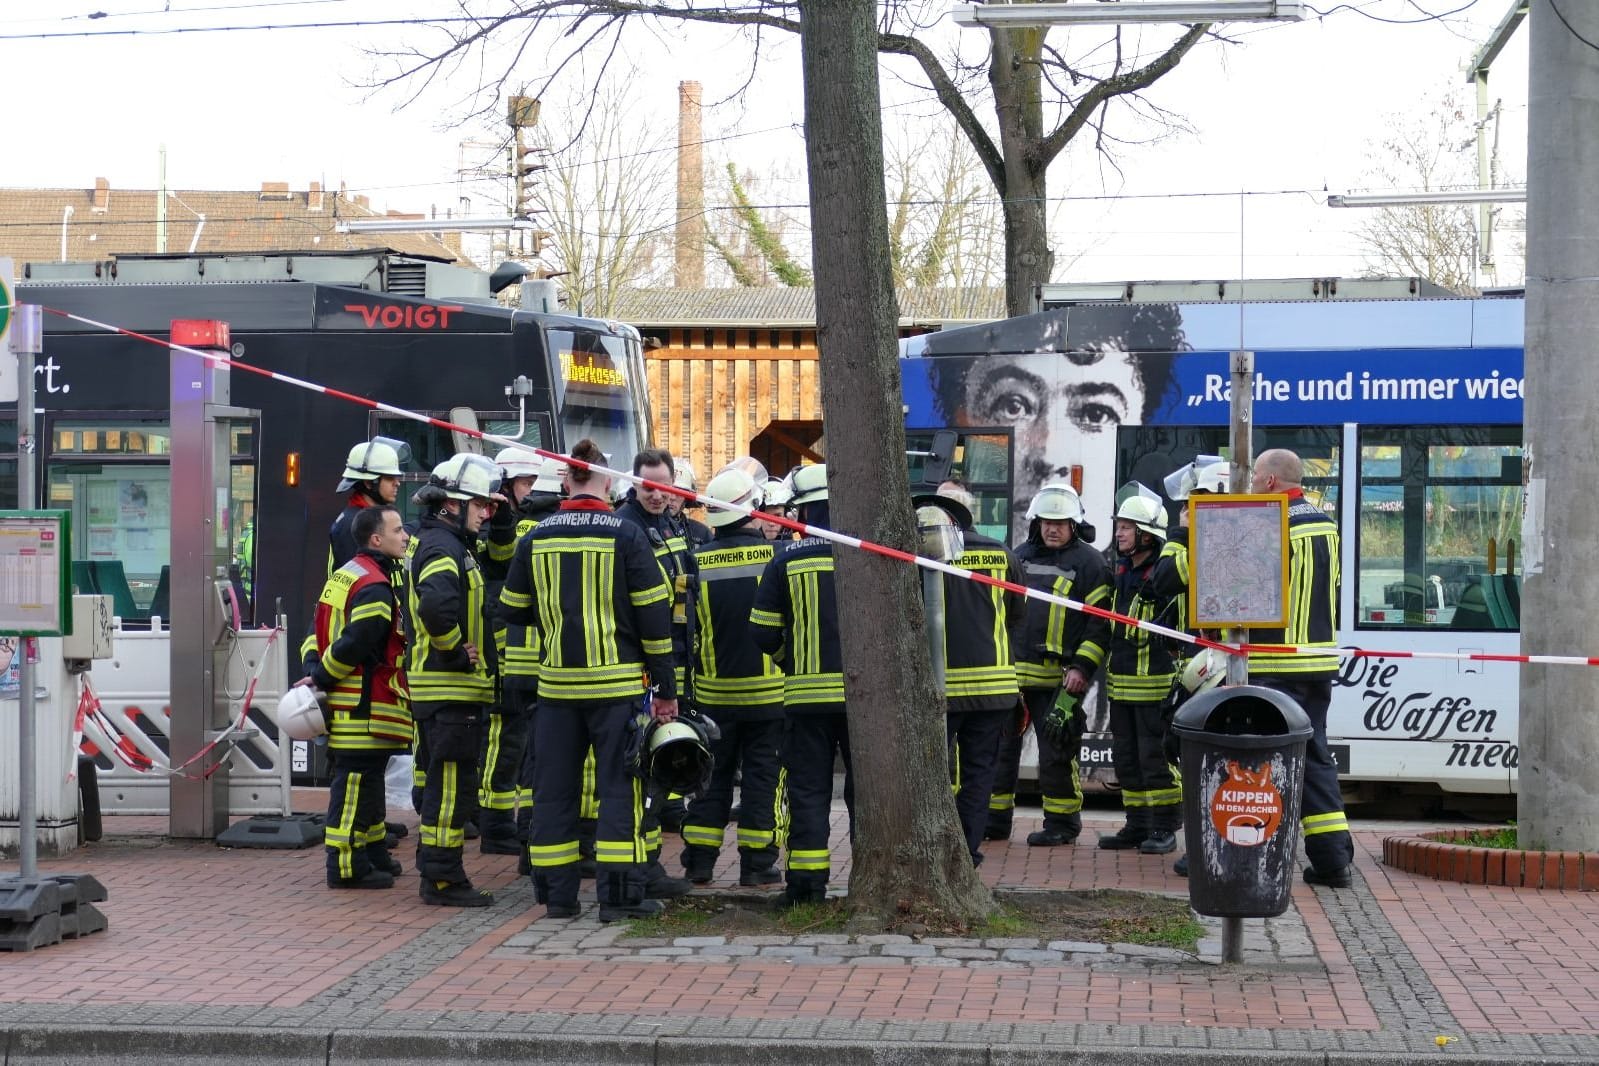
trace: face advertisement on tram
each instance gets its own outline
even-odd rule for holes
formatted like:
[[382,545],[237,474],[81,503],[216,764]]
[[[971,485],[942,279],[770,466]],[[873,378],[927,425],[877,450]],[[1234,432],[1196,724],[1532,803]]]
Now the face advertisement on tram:
[[[1255,351],[1253,450],[1291,448],[1305,461],[1305,493],[1340,525],[1339,645],[1375,651],[1516,654],[1519,650],[1522,488],[1522,302],[1518,299],[1279,302],[1268,304],[1082,304],[982,326],[930,334],[903,342],[901,364],[908,433],[913,443],[937,428],[957,426],[963,434],[956,470],[978,496],[980,521],[1015,544],[1027,537],[1026,504],[1045,480],[1074,477],[1100,548],[1107,547],[1116,486],[1134,480],[1159,489],[1165,476],[1201,455],[1227,455],[1230,396],[1228,352]],[[1375,794],[1392,784],[1410,791],[1506,795],[1515,785],[1519,678],[1515,664],[1380,657],[1344,658],[1328,723],[1329,741],[1347,786]],[[1083,769],[1101,780],[1109,777],[1103,701],[1093,701]],[[1178,532],[1186,512],[1169,501],[1167,518]]]

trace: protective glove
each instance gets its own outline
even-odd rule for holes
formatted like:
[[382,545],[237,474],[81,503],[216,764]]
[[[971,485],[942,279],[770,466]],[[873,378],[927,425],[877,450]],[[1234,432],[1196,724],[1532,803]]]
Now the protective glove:
[[1080,697],[1071,694],[1062,686],[1054,704],[1038,725],[1041,734],[1057,749],[1064,749],[1068,747],[1074,731],[1074,721],[1078,712]]
[[1025,700],[1020,697],[1012,711],[1009,727],[1009,735],[1019,737],[1024,735],[1031,721],[1030,712]]

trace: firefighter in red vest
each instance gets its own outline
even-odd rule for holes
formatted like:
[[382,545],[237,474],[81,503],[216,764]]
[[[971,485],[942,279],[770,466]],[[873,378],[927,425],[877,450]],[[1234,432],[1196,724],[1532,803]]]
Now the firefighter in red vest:
[[313,684],[325,693],[333,774],[324,836],[327,855],[327,883],[330,888],[380,889],[392,887],[402,868],[384,847],[386,811],[384,777],[389,756],[407,751],[414,731],[400,665],[406,649],[406,611],[396,595],[395,572],[402,566],[409,538],[396,509],[381,505],[363,509],[351,520],[351,532],[360,549],[330,576],[320,596],[314,618],[315,663],[301,685]]

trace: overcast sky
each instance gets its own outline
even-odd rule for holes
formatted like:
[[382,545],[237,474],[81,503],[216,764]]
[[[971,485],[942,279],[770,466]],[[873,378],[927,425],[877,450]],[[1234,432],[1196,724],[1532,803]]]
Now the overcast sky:
[[[416,27],[289,29],[39,39],[30,35],[387,19],[452,13],[447,0],[70,0],[44,5],[0,0],[0,65],[8,74],[11,120],[0,185],[87,188],[101,175],[116,188],[155,187],[160,145],[167,146],[167,184],[173,188],[257,188],[262,181],[286,181],[299,190],[312,180],[370,195],[376,208],[445,211],[474,190],[457,182],[464,141],[490,131],[459,125],[459,103],[479,83],[478,67],[458,72],[406,108],[399,93],[363,90],[373,65],[363,50],[423,40]],[[1061,280],[1354,275],[1362,266],[1352,231],[1359,212],[1328,210],[1322,193],[1367,187],[1367,143],[1381,136],[1391,114],[1420,109],[1451,88],[1471,104],[1463,67],[1513,0],[1479,0],[1449,19],[1427,19],[1426,12],[1456,9],[1466,0],[1372,0],[1299,25],[1232,25],[1236,45],[1205,44],[1153,89],[1152,100],[1184,117],[1195,132],[1120,152],[1121,174],[1096,164],[1090,152],[1074,152],[1050,173]],[[663,30],[634,44],[642,114],[665,126],[675,125],[676,83],[689,78],[705,83],[706,134],[720,138],[715,149],[754,167],[803,168],[796,47],[780,40],[751,90],[728,101],[742,80],[738,38],[724,32]],[[1526,29],[1524,25],[1494,66],[1490,96],[1504,101],[1501,151],[1507,173],[1518,179],[1525,173]],[[883,79],[888,125],[933,112],[899,78]],[[1070,53],[1092,39],[1056,30],[1049,40]],[[1172,31],[1146,29],[1130,46],[1157,47]],[[947,22],[933,36],[942,46],[961,37]],[[1418,22],[1395,26],[1366,16]],[[523,64],[536,75],[538,56]]]

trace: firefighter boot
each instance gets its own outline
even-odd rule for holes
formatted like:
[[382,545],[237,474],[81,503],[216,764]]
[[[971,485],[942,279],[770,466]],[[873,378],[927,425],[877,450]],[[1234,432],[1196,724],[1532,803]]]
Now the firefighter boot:
[[688,879],[671,877],[660,863],[657,857],[646,862],[641,871],[645,897],[650,900],[659,900],[677,898],[688,894],[692,888]]
[[598,917],[603,924],[619,920],[658,917],[666,906],[658,900],[645,898],[645,884],[642,871],[637,868],[630,868],[620,871],[604,870],[597,879],[596,892],[599,900]]
[[575,863],[542,868],[533,871],[532,878],[536,901],[546,906],[546,917],[554,919],[568,919],[577,917],[581,911],[578,901],[579,880]]
[[739,885],[745,887],[760,887],[778,884],[782,879],[782,875],[771,856],[764,851],[748,851],[740,849],[740,872]]
[[692,884],[707,884],[712,880],[715,865],[719,855],[716,849],[702,845],[686,845],[680,857],[684,870],[684,876]]

